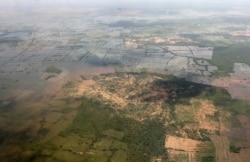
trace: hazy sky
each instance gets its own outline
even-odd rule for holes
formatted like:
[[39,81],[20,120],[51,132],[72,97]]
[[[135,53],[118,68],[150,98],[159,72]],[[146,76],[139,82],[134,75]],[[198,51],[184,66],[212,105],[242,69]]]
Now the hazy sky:
[[236,6],[248,3],[249,4],[250,4],[250,0],[0,0],[0,6],[6,6],[15,7],[22,6],[20,7],[31,6],[50,6],[67,5],[65,6],[79,5],[88,6],[86,5],[110,6],[118,5],[126,7],[126,6],[130,6],[135,4],[150,7],[150,5],[154,5],[158,6],[165,5],[171,3],[182,5],[191,5],[189,6],[196,5],[216,4],[229,5]]

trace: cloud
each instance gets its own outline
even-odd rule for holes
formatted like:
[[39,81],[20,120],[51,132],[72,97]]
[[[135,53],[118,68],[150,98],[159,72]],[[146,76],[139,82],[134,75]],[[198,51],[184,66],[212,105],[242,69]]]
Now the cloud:
[[146,6],[150,7],[151,5],[162,6],[160,5],[174,4],[182,6],[183,5],[191,5],[189,6],[200,4],[198,5],[214,4],[229,5],[227,4],[238,5],[242,5],[247,3],[250,4],[249,0],[209,0],[211,1],[205,0],[123,0],[72,0],[0,0],[0,6],[7,6],[11,7],[24,6],[59,6],[63,5],[70,6],[75,5],[96,6],[109,6],[118,5],[126,7],[126,6],[137,5]]

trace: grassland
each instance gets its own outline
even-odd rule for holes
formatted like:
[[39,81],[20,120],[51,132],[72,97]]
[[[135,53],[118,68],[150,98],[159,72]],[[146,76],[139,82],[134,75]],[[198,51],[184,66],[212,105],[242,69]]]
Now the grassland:
[[[91,81],[86,79],[81,82],[70,81],[65,83],[61,88],[65,100],[56,100],[50,103],[53,113],[49,113],[42,122],[41,127],[38,131],[39,137],[44,140],[39,139],[26,143],[22,144],[22,153],[18,156],[20,160],[27,161],[27,159],[62,161],[118,161],[150,161],[153,159],[160,159],[164,161],[171,160],[171,157],[177,157],[181,156],[181,159],[187,159],[192,155],[184,154],[173,154],[169,152],[165,142],[166,136],[178,137],[176,139],[187,139],[186,141],[194,141],[201,144],[197,149],[199,151],[194,156],[197,161],[214,161],[216,156],[214,146],[210,136],[219,136],[220,132],[219,123],[222,119],[227,122],[238,122],[237,115],[245,115],[249,114],[249,107],[245,102],[238,100],[232,100],[229,94],[224,90],[220,88],[189,82],[183,79],[179,79],[173,76],[162,75],[142,72],[143,73],[119,73],[103,75],[96,77]],[[78,94],[76,99],[72,98],[81,85],[89,87],[80,97]],[[112,97],[115,95],[117,99],[121,97],[126,104],[116,104]],[[76,100],[79,104],[73,108],[66,104]],[[230,114],[230,119],[224,116],[225,112]],[[68,126],[62,126],[65,120]],[[231,147],[233,153],[236,149]],[[61,125],[62,129],[56,128]],[[66,119],[70,118],[70,123]],[[234,125],[238,127],[241,125]]]
[[[195,83],[203,83],[210,84],[210,76],[215,77],[227,76],[232,70],[235,62],[250,64],[249,31],[245,19],[241,19],[238,13],[249,15],[245,10],[229,10],[232,15],[236,16],[225,20],[225,12],[217,11],[177,10],[173,9],[164,11],[158,11],[152,15],[150,11],[131,11],[123,9],[114,12],[106,11],[84,10],[79,11],[67,9],[67,13],[40,9],[31,17],[27,17],[28,13],[18,12],[11,14],[3,14],[0,47],[1,80],[0,85],[1,94],[0,107],[0,140],[1,146],[0,161],[82,161],[99,162],[176,161],[216,161],[218,156],[223,156],[229,154],[241,155],[245,152],[243,147],[248,135],[243,133],[248,122],[245,117],[249,115],[249,107],[245,101],[232,99],[229,93],[223,89]],[[160,75],[152,72],[164,74],[179,73],[194,83],[169,75]],[[177,141],[178,147],[167,146],[166,140],[168,136]],[[35,28],[26,25],[37,17],[42,20]],[[15,21],[16,15],[25,21]],[[236,84],[245,85],[236,78]],[[244,75],[244,84],[249,82]],[[120,73],[113,73],[115,69],[119,69]],[[111,72],[113,74],[98,75]],[[193,144],[191,150],[189,144]]]
[[50,73],[60,74],[62,71],[62,70],[58,68],[53,65],[52,65],[48,67],[47,67],[45,71],[45,72]]
[[[83,97],[81,100],[82,104],[78,107],[78,114],[71,125],[65,130],[60,133],[59,136],[52,140],[45,142],[33,142],[22,147],[26,151],[31,150],[37,154],[33,154],[32,158],[37,159],[48,159],[48,156],[55,161],[81,160],[82,161],[117,161],[117,159],[124,161],[148,161],[151,157],[164,155],[165,160],[167,157],[164,146],[165,134],[165,129],[162,121],[157,119],[147,120],[141,122],[118,115],[116,113],[110,106],[94,99]],[[46,149],[47,155],[43,154]]]
[[229,74],[229,73],[233,72],[233,69],[234,63],[244,63],[250,65],[250,60],[249,56],[250,52],[250,48],[248,44],[234,44],[229,46],[223,47],[215,47],[214,50],[214,54],[211,61],[211,64],[218,66],[218,69],[220,69],[213,74],[218,77],[223,76],[228,76]]

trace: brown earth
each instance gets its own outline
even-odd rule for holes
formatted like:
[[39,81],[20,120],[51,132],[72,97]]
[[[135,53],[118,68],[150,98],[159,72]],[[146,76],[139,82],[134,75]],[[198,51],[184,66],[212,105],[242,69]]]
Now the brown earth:
[[[30,129],[26,135],[19,138],[28,137],[34,137],[41,136],[38,131],[42,128],[51,130],[43,137],[43,140],[49,140],[54,138],[62,131],[68,127],[76,115],[75,108],[80,104],[73,100],[83,96],[92,97],[110,104],[114,109],[122,109],[127,108],[128,104],[133,104],[137,109],[128,114],[127,116],[140,121],[156,116],[160,116],[164,119],[169,119],[169,109],[162,109],[162,104],[171,99],[175,99],[184,92],[193,92],[192,86],[182,89],[176,85],[172,85],[172,83],[165,87],[158,86],[154,86],[154,80],[161,80],[161,77],[144,76],[139,78],[135,75],[119,74],[120,76],[110,75],[112,76],[99,76],[93,79],[84,79],[78,76],[55,77],[56,80],[48,80],[48,87],[44,91],[46,95],[37,102],[32,101],[23,102],[16,105],[16,109],[9,120],[3,117],[0,118],[3,122],[2,126],[7,125],[6,129],[10,132],[21,132],[24,130]],[[250,118],[246,116],[240,116],[238,117],[244,128],[246,136],[247,142],[235,142],[236,145],[241,147],[241,151],[238,154],[230,152],[229,148],[231,140],[227,134],[230,133],[227,117],[231,115],[215,107],[211,101],[192,98],[189,105],[175,105],[175,112],[177,116],[182,113],[187,116],[180,116],[180,119],[185,118],[197,123],[194,128],[207,130],[211,133],[209,135],[216,149],[216,161],[243,161],[247,159],[247,153],[249,153],[248,140],[250,136]],[[180,134],[184,137],[179,137],[172,135],[167,135],[165,143],[169,156],[170,160],[185,161],[195,161],[196,157],[198,151],[208,147],[206,142],[187,138],[186,134]],[[11,95],[17,98],[23,97],[28,98],[33,95],[33,91],[22,89]],[[209,116],[213,117],[218,110],[220,115],[218,121],[210,119]],[[74,85],[70,88],[62,88],[70,81]],[[61,112],[64,107],[70,108],[70,113],[65,113]],[[147,97],[155,98],[155,100],[145,101]],[[214,135],[219,129],[220,135]],[[21,120],[17,118],[19,115],[23,117]],[[191,126],[183,127],[191,130]],[[13,122],[12,119],[18,119]],[[146,105],[146,109],[142,109]],[[235,83],[239,82],[237,79]],[[13,146],[15,148],[19,147]]]
[[113,103],[117,105],[121,108],[125,107],[127,105],[127,101],[124,99],[120,97],[116,94],[109,92],[108,92],[104,90],[100,87],[98,86],[94,80],[83,80],[78,86],[78,92],[74,95],[77,96],[81,96],[83,95],[97,97],[106,101]]
[[173,136],[167,136],[165,142],[165,147],[167,150],[169,156],[169,160],[172,161],[176,161],[174,160],[181,161],[196,161],[196,154],[200,149],[200,147],[204,147],[205,145],[205,143],[200,141],[192,140],[193,139],[184,138]]
[[[208,119],[207,115],[213,116],[218,110],[217,111],[215,107],[211,102],[211,101],[204,100],[199,102],[201,103],[201,104],[195,114],[196,120],[197,121],[199,122],[199,127],[203,129],[214,131],[218,130],[219,128],[219,123],[210,119]],[[194,100],[192,100],[191,103],[196,101]]]
[[225,88],[231,94],[232,98],[238,99],[242,99],[247,101],[250,105],[250,80],[246,75],[242,76],[236,75],[231,75],[231,77],[227,77],[215,79],[212,83],[213,86],[216,86]]

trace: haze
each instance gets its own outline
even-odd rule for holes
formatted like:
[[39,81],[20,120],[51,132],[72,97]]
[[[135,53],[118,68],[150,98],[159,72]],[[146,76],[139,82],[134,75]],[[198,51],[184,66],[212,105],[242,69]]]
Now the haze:
[[186,161],[197,162],[243,162],[250,161],[250,55],[250,2],[243,0],[126,0],[0,0],[0,161],[17,162],[39,161],[68,162],[88,161],[93,162],[182,162]]
[[4,1],[6,0],[1,0],[0,2],[1,2],[0,6],[3,7],[31,7],[52,6],[85,6],[104,7],[111,6],[109,7],[116,6],[129,7],[133,7],[135,6],[145,8],[150,7],[148,8],[155,7],[168,7],[171,5],[182,7],[200,6],[202,7],[207,6],[207,5],[216,7],[221,6],[230,6],[234,7],[239,6],[249,5],[250,3],[248,0],[219,0],[221,1],[215,0],[208,1],[204,0],[167,0],[169,1],[163,0],[136,0],[138,1],[130,0],[125,1],[109,0],[94,0],[90,1],[86,0],[12,0]]

